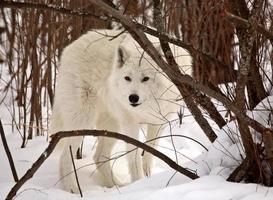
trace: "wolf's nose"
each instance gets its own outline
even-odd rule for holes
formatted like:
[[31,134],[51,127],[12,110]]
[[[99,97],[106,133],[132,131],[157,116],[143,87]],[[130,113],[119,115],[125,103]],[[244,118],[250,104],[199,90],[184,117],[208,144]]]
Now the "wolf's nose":
[[129,97],[129,101],[132,103],[137,103],[139,99],[139,96],[136,94],[131,94]]

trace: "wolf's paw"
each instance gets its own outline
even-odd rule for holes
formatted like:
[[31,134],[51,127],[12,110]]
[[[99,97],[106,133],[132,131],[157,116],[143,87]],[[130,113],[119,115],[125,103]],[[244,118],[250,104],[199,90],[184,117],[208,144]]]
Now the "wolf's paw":
[[147,164],[143,163],[143,168],[144,174],[146,177],[150,177],[151,176],[151,172],[152,172],[151,166],[150,166],[146,163]]
[[[70,186],[70,192],[73,193],[79,194],[80,192],[78,185],[76,183]],[[81,189],[82,189],[82,188],[81,187]]]
[[127,184],[121,181],[116,177],[113,175],[109,177],[107,177],[103,175],[101,175],[99,179],[100,179],[99,181],[101,185],[109,188],[116,186],[121,187],[126,185]]
[[[64,180],[62,181],[64,189],[67,191],[68,191],[72,193],[76,193],[76,194],[80,193],[79,187],[78,186],[76,182],[77,181],[72,178],[68,178],[67,176],[66,180]],[[82,186],[80,184],[81,189],[83,190]]]

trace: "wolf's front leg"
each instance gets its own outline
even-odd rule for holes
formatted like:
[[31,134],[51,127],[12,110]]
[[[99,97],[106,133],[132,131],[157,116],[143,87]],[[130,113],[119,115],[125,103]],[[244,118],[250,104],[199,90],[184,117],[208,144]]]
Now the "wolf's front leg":
[[[154,139],[161,136],[162,129],[163,128],[157,125],[148,125],[146,140],[147,141],[153,140],[152,141],[147,143],[150,146],[154,148],[156,148],[159,141],[159,139]],[[142,162],[144,173],[146,176],[150,176],[152,171],[153,165],[153,155],[145,151],[143,156],[143,160]]]
[[96,163],[97,170],[99,173],[100,177],[100,181],[102,185],[108,187],[112,187],[116,185],[121,186],[123,185],[121,181],[119,181],[117,177],[115,175],[112,170],[111,159],[111,153],[114,146],[116,142],[116,139],[112,139],[104,137],[99,137],[97,146],[96,151],[94,155],[94,159]]
[[[133,145],[127,144],[127,152],[129,152],[127,155],[127,157],[129,173],[131,176],[131,181],[133,182],[144,177],[143,169],[142,164],[142,160],[141,155],[142,149],[137,148]],[[123,127],[122,132],[129,136],[137,140],[139,139],[139,130],[140,126],[131,122],[130,123],[128,122],[125,127]]]
[[71,154],[70,153],[70,146],[71,146],[73,158],[76,158],[76,153],[83,139],[83,137],[73,137],[65,139],[65,146],[61,155],[60,162],[60,171],[61,179],[65,189],[74,193],[79,193],[79,191],[78,187],[76,183],[75,175],[73,171]]
[[[96,162],[96,166],[101,178],[101,184],[107,187],[112,187],[116,185],[121,186],[124,184],[116,178],[116,177],[113,173],[111,163],[112,154],[112,150],[117,140],[105,137],[98,137],[98,142],[94,156],[94,161]],[[106,113],[101,113],[96,122],[97,129],[106,130],[115,132],[119,132],[119,126],[117,120],[113,117],[111,117],[110,113],[104,112]]]

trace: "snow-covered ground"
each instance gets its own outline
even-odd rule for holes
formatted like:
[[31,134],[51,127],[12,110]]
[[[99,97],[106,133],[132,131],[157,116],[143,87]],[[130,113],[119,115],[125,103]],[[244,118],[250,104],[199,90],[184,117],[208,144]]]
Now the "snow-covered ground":
[[[96,179],[96,175],[94,165],[90,165],[93,157],[88,153],[92,151],[92,145],[94,142],[94,138],[87,138],[85,141],[84,159],[77,161],[77,167],[88,164],[79,171],[80,181],[84,191],[82,199],[79,194],[72,194],[63,190],[59,182],[57,153],[51,156],[38,171],[20,190],[15,199],[20,200],[75,200],[79,199],[106,200],[136,200],[140,199],[155,200],[240,200],[273,200],[273,188],[270,188],[255,184],[231,183],[224,180],[240,161],[243,152],[240,144],[240,140],[236,135],[236,124],[232,122],[227,125],[224,129],[220,131],[215,128],[218,133],[218,140],[212,145],[208,146],[208,142],[200,136],[201,130],[193,121],[190,117],[185,117],[182,126],[176,126],[173,130],[173,134],[179,134],[193,136],[204,144],[209,150],[208,152],[202,147],[190,141],[180,138],[175,140],[178,162],[182,165],[196,171],[202,177],[196,180],[192,180],[180,174],[176,173],[159,160],[156,161],[155,173],[151,177],[143,179],[120,188],[105,188],[99,185],[99,180]],[[36,137],[35,139],[28,141],[27,147],[23,149],[20,148],[21,140],[19,133],[12,133],[10,126],[8,123],[9,117],[4,107],[0,107],[0,113],[4,126],[7,138],[15,163],[18,174],[20,178],[43,151],[48,144],[46,137]],[[0,144],[0,199],[4,199],[14,183],[6,155],[1,142]],[[128,176],[123,157],[114,164],[114,171],[126,182]],[[175,160],[176,158],[175,153],[171,150],[173,145],[168,138],[160,142],[159,149]],[[252,114],[257,118],[264,119],[268,118],[268,111]],[[273,105],[273,99],[272,97],[259,104],[264,108],[269,104]],[[166,128],[166,135],[168,132],[168,128]],[[230,133],[233,133],[232,138]]]

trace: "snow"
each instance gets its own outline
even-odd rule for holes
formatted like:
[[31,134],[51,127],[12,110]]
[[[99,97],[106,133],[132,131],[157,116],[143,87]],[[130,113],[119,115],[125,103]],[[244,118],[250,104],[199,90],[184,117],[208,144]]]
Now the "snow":
[[[179,157],[179,163],[185,166],[197,171],[201,178],[195,180],[191,180],[183,175],[176,173],[157,159],[155,173],[150,177],[143,179],[120,188],[105,188],[99,185],[95,175],[90,177],[90,169],[95,170],[93,165],[87,169],[79,170],[81,184],[89,187],[84,187],[83,198],[78,194],[74,194],[64,191],[59,184],[57,154],[52,154],[38,171],[20,190],[15,199],[18,200],[27,200],[31,199],[38,200],[75,200],[80,199],[85,200],[89,199],[96,200],[136,200],[140,199],[151,200],[164,200],[168,199],[175,200],[236,200],[269,200],[273,199],[273,188],[270,188],[255,184],[231,183],[224,180],[230,172],[239,162],[242,149],[238,145],[241,141],[237,138],[230,138],[228,134],[231,130],[236,132],[236,124],[231,122],[222,130],[218,132],[218,138],[214,144],[208,147],[209,151],[207,152],[203,149],[198,155],[197,151],[190,154],[189,144],[185,145],[186,150],[181,147],[185,140],[176,143],[177,150],[191,157],[197,156],[194,161],[190,161],[183,156]],[[11,150],[19,176],[21,177],[37,158],[41,155],[48,144],[46,137],[37,137],[33,140],[29,141],[26,148],[20,149],[20,134],[13,133],[8,129],[8,125],[5,125],[7,140]],[[4,199],[11,188],[14,184],[6,156],[2,145],[0,145],[1,172],[0,173],[0,199]],[[184,134],[189,130],[196,132],[200,131],[197,125],[190,123],[191,119],[184,121],[184,126],[187,126],[186,131],[183,130],[183,125],[174,129],[174,133],[178,133],[182,130]],[[128,176],[123,166],[124,160],[120,159],[117,163],[115,168],[124,179]],[[90,163],[90,156],[76,162],[77,166]],[[166,139],[161,142],[162,146],[170,145],[170,139]],[[174,159],[174,152],[169,152],[165,149],[166,154],[170,156]],[[94,142],[92,138],[87,138],[86,143]],[[85,150],[84,155],[90,152],[90,147]]]

